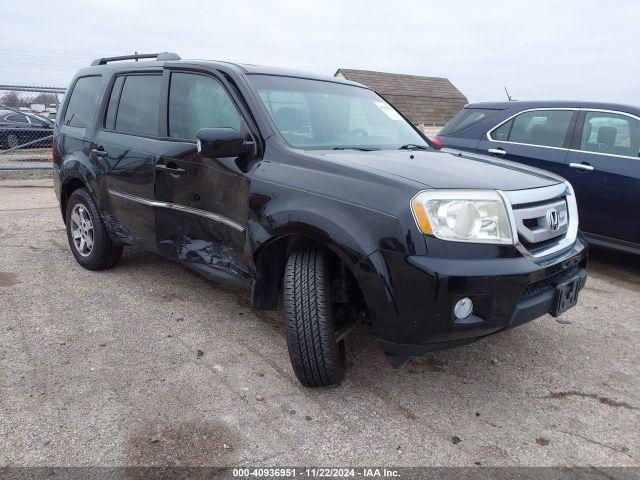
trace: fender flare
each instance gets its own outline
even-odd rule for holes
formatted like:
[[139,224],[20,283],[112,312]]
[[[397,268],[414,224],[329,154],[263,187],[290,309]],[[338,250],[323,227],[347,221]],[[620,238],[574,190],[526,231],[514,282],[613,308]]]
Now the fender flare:
[[[252,302],[256,308],[274,309],[277,302],[277,286],[280,280],[279,276],[283,272],[289,245],[291,239],[308,239],[328,249],[340,259],[350,270],[359,286],[375,322],[375,315],[395,315],[395,297],[389,267],[378,245],[378,239],[372,237],[363,219],[358,217],[348,209],[332,209],[327,215],[327,209],[320,205],[309,205],[309,201],[296,205],[296,209],[282,209],[263,218],[263,222],[250,221],[248,232],[256,268],[256,280],[252,288]],[[264,256],[275,263],[275,269],[265,268]],[[276,251],[270,249],[277,244]],[[263,297],[263,289],[268,291]],[[263,225],[272,226],[271,230]],[[262,255],[268,251],[271,255]]]

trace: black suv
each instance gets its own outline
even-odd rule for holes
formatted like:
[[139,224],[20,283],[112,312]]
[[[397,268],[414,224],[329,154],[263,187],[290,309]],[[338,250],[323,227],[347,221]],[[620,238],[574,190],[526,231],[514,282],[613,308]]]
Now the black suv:
[[[437,152],[416,128],[372,90],[347,80],[273,68],[211,61],[182,61],[175,53],[101,58],[75,76],[56,124],[54,142],[55,185],[73,254],[83,267],[96,270],[112,267],[120,258],[123,246],[132,245],[180,262],[200,272],[245,288],[256,309],[274,310],[282,297],[289,352],[296,376],[306,387],[340,383],[345,369],[344,339],[359,320],[370,324],[391,364],[397,366],[410,356],[460,345],[548,314],[558,315],[575,304],[586,279],[587,246],[579,233],[576,205],[571,185],[552,173],[480,155]],[[151,61],[119,62],[151,57]]]

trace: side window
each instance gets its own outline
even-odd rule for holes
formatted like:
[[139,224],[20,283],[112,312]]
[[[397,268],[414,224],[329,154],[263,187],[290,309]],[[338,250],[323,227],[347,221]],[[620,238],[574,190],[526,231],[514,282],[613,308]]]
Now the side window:
[[493,140],[500,141],[507,141],[514,121],[513,118],[496,129],[492,131],[490,135]]
[[458,132],[474,124],[495,114],[498,110],[488,109],[465,108],[448,122],[439,133],[439,135],[450,135]]
[[27,117],[23,114],[19,114],[15,113],[17,114],[12,114],[5,117],[6,120],[11,122],[20,123],[28,123],[28,121]]
[[532,111],[523,113],[516,117],[512,126],[508,141],[518,143],[523,143],[543,146],[562,147],[572,117],[574,112],[569,110],[547,110],[545,111]]
[[118,104],[120,97],[125,78],[124,76],[118,76],[114,82],[113,87],[111,91],[105,121],[105,127],[112,130],[115,129],[115,124],[118,107]]
[[28,118],[28,119],[32,126],[38,127],[42,127],[46,125],[46,122],[37,118],[33,116],[32,116]]
[[172,73],[169,92],[169,107],[168,116],[169,136],[173,138],[195,140],[197,131],[203,128],[232,128],[240,132],[242,124],[242,118],[225,89],[216,79],[202,75],[186,73]]
[[590,152],[603,153],[625,156],[638,157],[640,148],[640,122],[628,116],[619,114],[599,112],[587,112],[585,118],[582,134],[581,143],[581,150]]
[[162,78],[160,74],[144,74],[142,75],[129,75],[125,78],[117,109],[115,121],[115,130],[125,133],[148,135],[157,135],[160,103],[160,97]]
[[98,76],[91,76],[89,77],[82,77],[77,80],[71,94],[66,110],[63,124],[65,125],[84,128],[92,121],[97,108],[99,89],[102,77]]

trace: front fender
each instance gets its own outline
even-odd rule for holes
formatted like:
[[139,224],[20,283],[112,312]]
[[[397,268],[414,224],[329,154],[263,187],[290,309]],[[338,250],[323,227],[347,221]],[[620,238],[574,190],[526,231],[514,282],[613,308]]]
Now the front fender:
[[[395,308],[392,279],[382,250],[391,251],[401,254],[408,252],[400,220],[392,215],[322,196],[281,187],[274,191],[274,184],[269,184],[269,195],[258,193],[259,185],[254,184],[254,192],[250,203],[253,207],[248,227],[248,237],[255,258],[259,258],[263,250],[283,239],[294,237],[310,239],[326,247],[338,256],[352,272],[364,296],[376,327],[376,318],[394,316]],[[272,277],[268,283],[272,284],[276,279]]]
[[328,247],[350,265],[354,265],[379,248],[382,244],[404,250],[404,245],[398,240],[403,238],[401,229],[398,219],[391,215],[318,195],[268,184],[269,195],[260,193],[259,186],[254,182],[250,203],[252,210],[249,221],[249,235],[252,251],[256,252],[265,244],[281,237],[296,235],[310,238]]

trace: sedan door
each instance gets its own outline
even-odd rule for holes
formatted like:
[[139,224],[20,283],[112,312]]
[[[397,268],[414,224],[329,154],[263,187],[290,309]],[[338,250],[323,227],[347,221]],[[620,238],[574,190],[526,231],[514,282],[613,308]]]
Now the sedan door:
[[496,126],[485,135],[478,146],[478,151],[509,160],[526,164],[556,173],[562,176],[568,175],[566,161],[571,136],[578,113],[575,109],[536,109],[522,112]]
[[196,149],[196,133],[203,128],[232,128],[240,132],[248,141],[252,141],[252,136],[239,110],[223,82],[213,76],[185,71],[166,71],[165,78],[168,88],[166,138],[163,152],[156,166],[156,201],[170,206],[157,211],[157,238],[159,251],[165,256],[189,263],[193,268],[206,270],[232,281],[246,281],[249,276],[251,259],[246,249],[246,226],[248,221],[250,182],[243,169],[244,161],[237,158],[204,158]]
[[636,244],[640,244],[640,228],[634,220],[640,196],[640,119],[629,113],[593,110],[585,110],[581,114],[579,123],[567,161],[570,171],[568,178],[574,187],[578,203],[580,216],[580,228],[589,234]]

